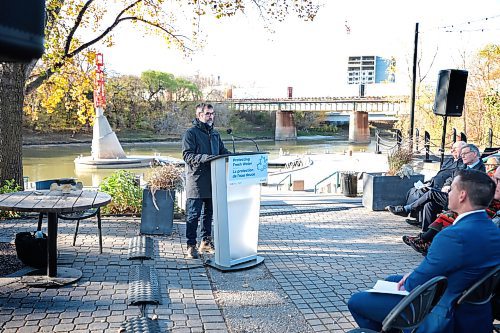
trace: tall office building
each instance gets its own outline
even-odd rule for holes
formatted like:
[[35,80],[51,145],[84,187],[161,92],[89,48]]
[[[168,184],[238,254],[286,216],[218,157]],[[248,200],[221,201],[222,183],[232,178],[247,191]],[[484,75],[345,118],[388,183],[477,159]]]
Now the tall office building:
[[366,84],[386,82],[395,82],[395,75],[390,69],[395,67],[395,59],[388,59],[377,56],[350,56],[348,59],[348,84]]

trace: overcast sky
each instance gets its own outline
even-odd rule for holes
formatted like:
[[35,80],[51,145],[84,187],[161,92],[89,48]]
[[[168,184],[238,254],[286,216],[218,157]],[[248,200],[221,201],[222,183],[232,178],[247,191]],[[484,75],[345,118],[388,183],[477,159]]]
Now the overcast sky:
[[347,77],[347,57],[351,55],[377,55],[385,57],[396,56],[399,73],[396,78],[400,85],[408,85],[408,67],[412,59],[415,23],[420,22],[419,47],[423,59],[422,66],[426,71],[437,49],[435,65],[429,76],[435,78],[439,69],[452,68],[462,68],[459,52],[470,52],[489,43],[500,43],[500,0],[422,0],[413,2],[397,0],[334,0],[323,0],[323,4],[314,22],[303,22],[291,16],[286,22],[274,24],[275,34],[266,30],[257,16],[251,13],[228,19],[216,21],[209,18],[202,18],[201,27],[206,35],[206,43],[204,48],[195,52],[191,58],[185,58],[179,50],[167,48],[159,38],[146,37],[132,29],[121,28],[113,49],[103,49],[107,68],[123,74],[138,74],[147,69],[159,70],[181,76],[191,76],[197,74],[216,77],[220,76],[222,83],[246,87],[258,86],[285,92],[287,86],[293,86],[295,91],[310,95],[323,96],[345,84]]

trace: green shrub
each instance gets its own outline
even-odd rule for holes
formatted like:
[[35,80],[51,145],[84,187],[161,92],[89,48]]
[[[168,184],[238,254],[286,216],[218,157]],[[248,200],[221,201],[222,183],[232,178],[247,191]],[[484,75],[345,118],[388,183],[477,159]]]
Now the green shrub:
[[[0,187],[0,194],[15,192],[20,191],[23,189],[17,184],[16,183],[14,179],[10,179],[12,180],[5,180],[3,185],[1,186]],[[12,211],[0,211],[0,218],[8,218],[19,217],[19,213]]]
[[135,214],[141,212],[142,206],[142,189],[136,183],[136,178],[134,173],[124,170],[120,170],[105,178],[99,187],[99,191],[107,193],[111,195],[112,199],[111,203],[101,209],[104,214],[121,214],[130,213]]

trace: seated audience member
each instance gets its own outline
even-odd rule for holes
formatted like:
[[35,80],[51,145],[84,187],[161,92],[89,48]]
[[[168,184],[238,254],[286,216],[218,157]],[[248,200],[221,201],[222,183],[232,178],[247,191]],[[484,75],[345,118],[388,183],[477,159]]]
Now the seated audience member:
[[497,168],[500,164],[499,157],[492,156],[487,159],[485,164],[486,172],[488,175],[493,176]]
[[[403,206],[389,206],[385,208],[395,215],[408,214],[414,211],[419,212],[419,218],[422,223],[422,230],[423,232],[427,231],[430,224],[436,217],[439,212],[446,209],[448,201],[448,193],[452,178],[450,177],[444,184],[441,191],[435,190],[431,190],[427,192],[420,198],[411,204]],[[474,144],[466,144],[461,151],[461,157],[467,169],[470,169],[485,172],[485,166],[480,157],[479,149]],[[460,171],[459,169],[453,175]]]
[[[430,225],[428,230],[416,236],[408,236],[406,235],[402,237],[405,244],[409,245],[416,251],[426,256],[429,247],[435,235],[443,229],[453,224],[458,214],[450,210],[438,215],[437,219],[432,223]],[[496,189],[494,197],[486,211],[488,215],[498,227],[500,220],[500,168],[497,168],[490,177],[496,182]]]
[[[425,232],[422,232],[416,236],[403,236],[403,241],[406,245],[410,246],[419,253],[426,255],[433,238],[437,233],[453,224],[458,214],[450,210],[449,210],[438,215],[437,219],[429,225],[429,229]],[[500,211],[500,183],[498,183],[496,179],[500,179],[500,168],[491,161],[490,162],[491,156],[488,162],[491,166],[495,166],[488,174],[497,184],[495,195],[488,208],[486,208],[486,212],[497,226],[500,221],[499,213]]]
[[[434,239],[425,258],[411,273],[387,277],[388,281],[398,282],[398,289],[410,291],[437,276],[445,276],[448,280],[448,285],[442,297],[415,332],[424,333],[488,333],[492,332],[492,312],[490,303],[482,304],[463,304],[457,307],[456,302],[461,293],[481,278],[493,267],[500,264],[500,229],[495,226],[484,211],[490,203],[495,193],[496,185],[485,173],[473,170],[460,170],[454,178],[449,193],[449,208],[459,214],[453,225],[439,232]],[[394,294],[374,293],[364,291],[353,294],[348,303],[348,307],[354,319],[360,327],[380,331],[382,321],[404,296]]]
[[[446,158],[437,174],[429,181],[425,183],[423,188],[418,189],[414,187],[407,192],[406,197],[406,205],[410,205],[421,197],[430,189],[441,190],[446,180],[451,177],[455,171],[466,167],[460,157],[462,148],[468,144],[464,141],[457,141],[452,144],[451,149],[451,157]],[[422,225],[417,212],[410,215],[416,219],[407,219],[406,222],[412,225]]]

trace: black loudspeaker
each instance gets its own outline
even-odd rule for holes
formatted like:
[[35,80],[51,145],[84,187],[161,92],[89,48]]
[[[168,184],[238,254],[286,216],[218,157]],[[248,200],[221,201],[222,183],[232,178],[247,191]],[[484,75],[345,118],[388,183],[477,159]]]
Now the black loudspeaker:
[[44,50],[44,36],[45,0],[0,0],[0,62],[26,62],[32,59],[40,58]]
[[437,86],[433,110],[434,114],[438,115],[447,116],[458,117],[462,116],[468,73],[468,72],[464,70],[449,69],[439,71]]

